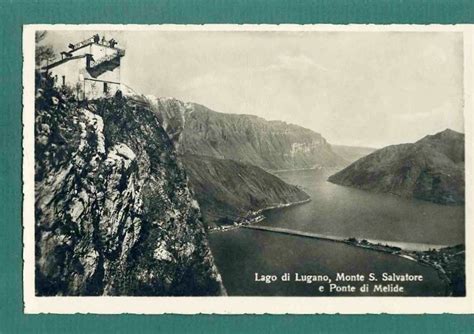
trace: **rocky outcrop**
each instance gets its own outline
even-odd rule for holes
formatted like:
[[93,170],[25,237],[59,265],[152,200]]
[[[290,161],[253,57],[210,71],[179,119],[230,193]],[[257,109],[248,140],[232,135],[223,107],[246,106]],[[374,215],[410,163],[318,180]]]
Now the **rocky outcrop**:
[[253,115],[227,114],[213,111],[201,105],[193,103],[187,103],[171,98],[156,98],[151,96],[147,98],[161,116],[165,129],[177,143],[176,147],[180,154],[191,154],[207,156],[223,159],[230,159],[241,162],[252,164],[268,170],[278,170],[312,168],[318,166],[341,166],[348,163],[332,151],[331,147],[321,135],[305,128],[280,121],[268,121]]
[[341,185],[354,187],[365,190],[390,193],[408,198],[415,198],[442,204],[463,204],[465,187],[464,164],[464,134],[448,129],[434,135],[427,136],[415,143],[390,146],[379,150],[355,162],[346,168],[330,177],[329,181]]
[[105,99],[82,106],[50,91],[43,89],[38,91],[36,104],[35,181],[36,252],[36,294],[42,295],[220,295],[224,291],[209,248],[198,205],[188,187],[186,175],[175,155],[172,144],[154,112],[142,104],[127,98]]
[[229,224],[250,216],[255,212],[266,208],[282,206],[309,200],[309,196],[296,186],[287,184],[277,177],[264,171],[260,168],[252,165],[236,162],[232,160],[193,155],[186,155],[181,157],[196,197],[202,210],[204,221],[211,227],[224,224]]

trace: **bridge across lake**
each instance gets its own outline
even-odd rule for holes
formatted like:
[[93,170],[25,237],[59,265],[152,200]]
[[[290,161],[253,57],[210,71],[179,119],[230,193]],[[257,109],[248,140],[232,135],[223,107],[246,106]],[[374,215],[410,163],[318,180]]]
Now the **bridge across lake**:
[[321,239],[326,240],[342,242],[346,241],[347,238],[332,236],[325,235],[311,232],[307,232],[290,229],[278,227],[269,226],[255,225],[244,225],[240,227],[257,230],[268,231],[272,232],[292,235],[305,237]]
[[[304,237],[337,242],[341,242],[356,246],[363,246],[361,245],[352,243],[348,241],[349,237],[332,236],[318,233],[301,231],[290,229],[278,227],[258,225],[241,225],[242,228],[265,231],[290,235]],[[418,243],[414,243],[391,241],[371,239],[364,239],[368,242],[375,245],[379,244],[392,247],[398,247],[404,250],[417,251],[426,251],[432,249],[438,249],[448,247],[448,245],[439,245]]]

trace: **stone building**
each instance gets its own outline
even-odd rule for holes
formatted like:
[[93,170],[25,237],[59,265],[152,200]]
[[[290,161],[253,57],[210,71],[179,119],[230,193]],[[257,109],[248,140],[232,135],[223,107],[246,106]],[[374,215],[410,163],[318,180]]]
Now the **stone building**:
[[113,39],[107,40],[97,34],[85,40],[75,44],[68,44],[69,50],[61,52],[61,59],[44,67],[55,80],[55,85],[59,87],[63,86],[67,86],[72,89],[75,96],[80,99],[93,99],[105,96],[113,96],[117,91],[121,89],[120,70],[120,66],[121,58],[125,55],[125,51],[114,46],[118,43]]

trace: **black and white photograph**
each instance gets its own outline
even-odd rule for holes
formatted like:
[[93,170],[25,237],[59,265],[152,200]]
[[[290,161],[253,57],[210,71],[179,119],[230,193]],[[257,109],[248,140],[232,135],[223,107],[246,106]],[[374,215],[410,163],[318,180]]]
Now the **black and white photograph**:
[[24,171],[24,264],[25,308],[31,312],[232,313],[405,312],[411,307],[422,313],[472,309],[469,255],[472,224],[469,202],[472,137],[472,31],[466,27],[295,26],[171,25],[158,26],[96,25],[33,25],[24,27]]

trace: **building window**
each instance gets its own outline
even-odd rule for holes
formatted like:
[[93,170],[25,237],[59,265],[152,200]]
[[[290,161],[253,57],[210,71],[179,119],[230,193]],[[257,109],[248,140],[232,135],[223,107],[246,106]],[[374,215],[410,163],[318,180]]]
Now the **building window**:
[[103,92],[106,93],[108,93],[108,86],[106,82],[104,82],[103,88]]
[[56,74],[54,77],[54,81],[56,84],[58,80],[58,76]]
[[62,79],[62,85],[65,86],[66,82],[65,81],[65,77],[63,74]]

